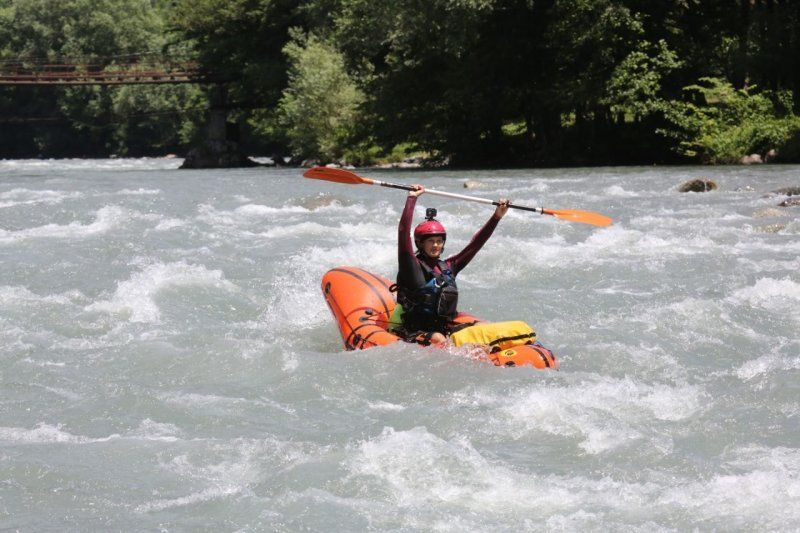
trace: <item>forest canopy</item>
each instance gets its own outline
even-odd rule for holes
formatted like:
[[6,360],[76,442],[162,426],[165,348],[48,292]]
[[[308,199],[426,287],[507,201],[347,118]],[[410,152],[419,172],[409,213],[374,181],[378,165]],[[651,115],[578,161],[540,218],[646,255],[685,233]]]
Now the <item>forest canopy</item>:
[[730,163],[750,153],[771,154],[779,160],[798,160],[800,147],[800,3],[771,0],[569,0],[0,0],[0,74],[21,62],[58,62],[66,58],[114,70],[146,57],[192,62],[215,83],[171,85],[78,86],[0,86],[0,157],[76,157],[183,153],[202,137],[206,114],[223,84],[230,121],[238,124],[242,144],[249,153],[362,164],[420,154],[429,162],[465,166],[639,164],[681,162]]

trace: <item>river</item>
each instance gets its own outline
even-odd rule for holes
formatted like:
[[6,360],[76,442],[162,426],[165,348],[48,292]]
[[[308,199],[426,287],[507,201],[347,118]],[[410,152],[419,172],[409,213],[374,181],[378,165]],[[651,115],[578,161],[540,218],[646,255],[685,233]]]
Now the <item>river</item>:
[[[491,320],[526,320],[560,359],[560,371],[494,367],[459,353],[399,345],[346,353],[318,287],[327,269],[353,264],[393,278],[396,267],[396,226],[404,200],[402,191],[305,180],[298,169],[178,171],[179,159],[0,161],[0,530],[327,531],[547,531],[798,530],[800,516],[800,207],[776,208],[783,197],[764,195],[780,187],[800,185],[799,166],[623,168],[471,171],[362,171],[370,177],[495,198],[506,196],[521,204],[595,211],[615,218],[612,227],[597,228],[512,209],[474,261],[460,274],[461,308]],[[433,206],[448,229],[447,253],[458,251],[493,212],[484,205],[421,196],[416,219]],[[678,193],[678,184],[698,176],[716,180],[720,189],[706,193]],[[480,186],[467,192],[467,179]]]

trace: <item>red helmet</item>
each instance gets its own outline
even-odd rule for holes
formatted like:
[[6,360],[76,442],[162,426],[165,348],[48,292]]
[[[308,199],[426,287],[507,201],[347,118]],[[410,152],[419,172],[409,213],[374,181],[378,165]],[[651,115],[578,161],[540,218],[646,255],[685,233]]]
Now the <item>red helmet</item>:
[[446,239],[446,230],[438,221],[430,219],[423,222],[416,226],[414,233],[415,240],[423,240],[428,237],[432,236],[439,235]]

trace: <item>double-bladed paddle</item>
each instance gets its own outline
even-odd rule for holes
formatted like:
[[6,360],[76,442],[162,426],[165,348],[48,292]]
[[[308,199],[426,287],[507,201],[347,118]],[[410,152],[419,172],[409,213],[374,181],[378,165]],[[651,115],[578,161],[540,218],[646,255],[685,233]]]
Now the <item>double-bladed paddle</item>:
[[[344,169],[319,166],[310,169],[303,174],[307,178],[317,179],[339,183],[350,184],[361,184],[376,185],[409,191],[416,190],[411,186],[391,183],[364,177]],[[539,207],[530,207],[510,203],[507,207],[549,215],[564,220],[603,227],[610,225],[613,222],[611,218],[601,214],[577,210],[558,210]],[[425,193],[445,197],[498,206],[499,202],[488,199],[434,190],[425,188]]]

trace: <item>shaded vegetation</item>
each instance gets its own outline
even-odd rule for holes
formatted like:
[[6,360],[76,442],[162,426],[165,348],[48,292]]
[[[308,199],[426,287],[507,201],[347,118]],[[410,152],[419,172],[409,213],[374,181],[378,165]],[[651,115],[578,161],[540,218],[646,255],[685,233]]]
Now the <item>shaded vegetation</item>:
[[683,155],[710,163],[736,163],[745,154],[766,154],[771,150],[786,156],[796,156],[800,139],[800,118],[792,113],[792,97],[789,91],[758,91],[757,87],[737,90],[729,83],[716,78],[702,78],[699,84],[685,87],[686,100],[673,102],[664,108],[666,117],[673,127],[663,132],[678,141],[675,150]]
[[[800,80],[800,4],[770,0],[649,1],[637,0],[56,0],[0,0],[0,60],[76,56],[102,62],[107,69],[124,63],[124,55],[145,52],[187,56],[225,83],[231,121],[238,123],[245,146],[251,152],[363,164],[378,160],[397,160],[414,153],[457,166],[617,164],[686,162],[729,163],[754,152],[764,155],[774,150],[779,160],[794,161],[800,156],[799,102]],[[45,88],[0,87],[0,157],[142,155],[184,151],[201,136],[204,113],[217,91],[211,85]]]

